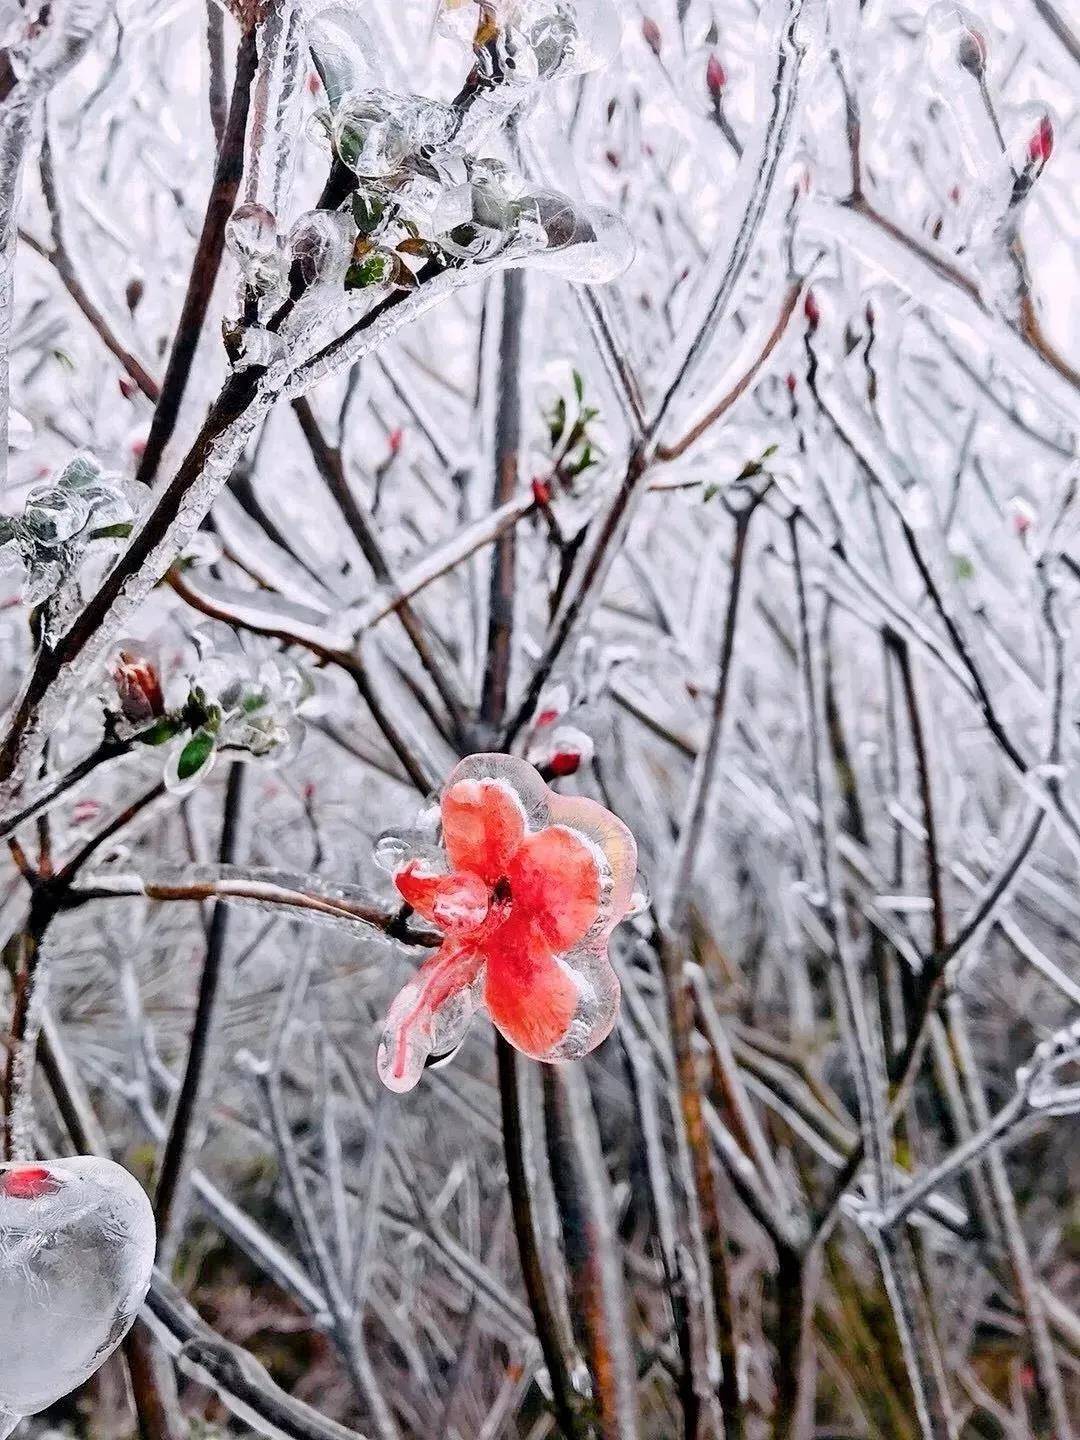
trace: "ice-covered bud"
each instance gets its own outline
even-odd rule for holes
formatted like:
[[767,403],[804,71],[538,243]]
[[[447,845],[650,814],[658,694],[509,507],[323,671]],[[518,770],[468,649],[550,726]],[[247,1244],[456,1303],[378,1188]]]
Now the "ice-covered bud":
[[1040,119],[1034,131],[1030,136],[1027,143],[1027,153],[1030,163],[1042,166],[1049,160],[1054,148],[1054,131],[1052,122],[1049,116],[1044,114]]
[[467,182],[446,190],[434,209],[432,224],[439,246],[451,256],[462,261],[488,259],[499,253],[515,241],[537,248],[545,243],[536,200],[527,194],[521,180],[499,161],[482,158],[469,164]]
[[437,147],[448,142],[453,134],[458,119],[451,107],[417,96],[403,96],[379,89],[350,92],[343,96],[333,117],[331,131],[335,150],[342,163],[363,179],[384,179],[400,172],[409,158],[426,147]]
[[292,263],[297,266],[306,285],[338,289],[343,288],[352,257],[356,234],[356,227],[350,216],[341,212],[313,210],[301,215],[290,230],[287,243]]
[[656,57],[660,57],[662,50],[662,37],[659,25],[651,16],[644,16],[641,23],[641,30],[643,38]]
[[3,1318],[3,1342],[0,1348],[0,1420],[37,1414],[85,1382],[120,1344],[135,1318],[150,1283],[155,1247],[154,1215],[145,1193],[131,1175],[110,1161],[93,1157],[0,1166],[0,1314]]
[[573,284],[606,284],[624,273],[634,259],[635,247],[629,228],[616,212],[595,205],[576,205],[562,195],[548,193],[535,196],[543,244],[525,255],[519,263],[559,275]]
[[391,456],[397,456],[401,450],[404,438],[404,432],[403,428],[399,426],[392,429],[387,436],[387,443]]
[[126,373],[120,376],[118,380],[118,386],[121,394],[125,399],[130,400],[139,391],[136,382]]
[[727,83],[727,79],[725,70],[716,53],[710,55],[706,68],[706,82],[709,93],[715,103],[719,103]]
[[1029,503],[1019,496],[1013,496],[1008,503],[1007,510],[1013,531],[1022,540],[1026,539],[1034,525],[1036,518],[1036,513],[1034,509]]
[[926,23],[927,42],[932,66],[940,78],[947,80],[951,67],[958,66],[979,79],[984,75],[988,57],[988,47],[986,37],[976,17],[967,9],[948,0],[940,0],[930,8]]
[[272,212],[264,206],[252,203],[239,206],[233,213],[226,227],[226,243],[237,263],[246,285],[257,294],[284,292],[286,288],[285,272],[276,218]]
[[549,731],[541,730],[534,738],[534,743],[530,750],[529,758],[546,777],[565,777],[573,774],[591,761],[595,750],[593,739],[578,727],[570,725],[557,725]]
[[519,0],[501,7],[500,12],[478,28],[474,41],[478,77],[489,85],[520,86],[586,73],[607,64],[618,48],[621,27],[615,6],[604,0]]
[[542,507],[550,504],[552,497],[552,491],[549,481],[538,476],[532,479],[532,491],[535,502]]
[[572,750],[560,750],[551,757],[544,769],[554,778],[566,777],[577,772],[582,762],[582,757],[579,752]]
[[160,675],[155,665],[148,657],[130,649],[120,649],[112,665],[112,676],[123,718],[136,724],[161,716],[166,712]]
[[815,332],[820,324],[821,316],[820,306],[813,291],[808,290],[805,297],[803,307],[808,329],[811,334]]

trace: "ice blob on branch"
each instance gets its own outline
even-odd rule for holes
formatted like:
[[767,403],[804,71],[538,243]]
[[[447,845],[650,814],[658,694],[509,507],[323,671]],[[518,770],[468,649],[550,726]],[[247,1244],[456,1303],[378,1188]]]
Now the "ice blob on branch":
[[307,11],[307,36],[310,49],[331,109],[335,108],[346,93],[361,87],[364,81],[377,72],[376,48],[369,29],[359,13],[355,0],[309,0]]
[[109,1160],[92,1157],[0,1165],[0,1314],[4,1319],[0,1350],[0,1434],[8,1435],[19,1417],[35,1415],[84,1383],[106,1360],[128,1332],[150,1283],[156,1243],[154,1221],[149,1199],[131,1175]]
[[408,160],[424,150],[437,148],[451,140],[456,123],[455,113],[450,107],[416,95],[402,95],[379,89],[351,91],[344,95],[331,118],[329,130],[336,154],[343,164],[362,179],[385,179],[403,170]]
[[578,283],[602,283],[624,272],[633,257],[633,245],[628,229],[619,216],[600,207],[577,203],[558,193],[529,191],[519,177],[498,161],[485,159],[466,161],[466,180],[444,192],[431,217],[435,244],[457,263],[500,258],[503,263],[546,270]]
[[442,845],[435,846],[426,833],[382,836],[375,857],[390,872],[404,901],[443,932],[443,944],[393,1000],[378,1054],[378,1072],[388,1088],[404,1092],[414,1087],[426,1065],[445,1058],[461,1041],[475,1008],[482,1006],[505,1038],[524,1054],[543,1061],[577,1060],[608,1036],[616,1016],[621,988],[607,953],[612,931],[633,910],[637,847],[628,827],[594,800],[554,793],[527,761],[500,754],[478,754],[463,760],[452,773],[441,799]]
[[56,594],[67,581],[74,577],[91,543],[124,540],[131,532],[136,517],[133,496],[118,476],[107,475],[89,455],[76,456],[54,481],[37,487],[28,494],[21,517],[0,517],[0,569],[9,556],[21,562],[25,571],[24,598],[28,604],[38,604]]
[[519,86],[587,73],[607,65],[618,50],[621,26],[616,9],[606,0],[480,0],[478,22],[473,41],[478,82]]

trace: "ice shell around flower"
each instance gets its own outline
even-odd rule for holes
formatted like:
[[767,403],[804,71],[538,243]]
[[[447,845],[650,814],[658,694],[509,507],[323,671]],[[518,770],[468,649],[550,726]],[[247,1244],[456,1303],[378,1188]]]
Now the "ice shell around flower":
[[637,848],[628,828],[596,801],[553,793],[531,765],[514,757],[492,754],[467,757],[452,773],[441,800],[442,848],[385,835],[376,847],[380,862],[391,872],[402,899],[444,933],[444,943],[395,999],[388,1015],[377,1063],[383,1082],[396,1091],[410,1090],[433,1055],[441,1056],[458,1044],[476,1006],[482,1003],[496,1027],[517,1049],[541,1061],[579,1059],[608,1036],[617,1012],[620,988],[607,952],[612,930],[633,908]]
[[130,1328],[149,1285],[155,1250],[155,1225],[148,1197],[134,1178],[113,1161],[92,1157],[0,1165],[0,1315],[5,1316],[0,1347],[0,1415],[34,1415],[86,1381],[103,1364]]

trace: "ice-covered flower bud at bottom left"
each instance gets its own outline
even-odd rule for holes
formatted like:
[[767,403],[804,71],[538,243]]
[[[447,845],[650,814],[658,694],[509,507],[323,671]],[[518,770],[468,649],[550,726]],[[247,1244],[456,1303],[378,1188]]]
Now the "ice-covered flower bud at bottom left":
[[0,1435],[9,1435],[20,1417],[37,1414],[82,1384],[100,1367],[126,1335],[146,1294],[150,1280],[156,1245],[153,1213],[147,1196],[132,1176],[110,1160],[86,1157],[0,1165]]

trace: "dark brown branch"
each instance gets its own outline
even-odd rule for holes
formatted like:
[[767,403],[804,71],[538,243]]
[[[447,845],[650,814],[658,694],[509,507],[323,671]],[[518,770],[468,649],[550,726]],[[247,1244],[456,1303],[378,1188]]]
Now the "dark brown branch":
[[149,486],[155,478],[165,448],[173,433],[223,255],[226,226],[234,208],[242,175],[244,159],[244,145],[251,89],[257,65],[256,29],[253,25],[242,34],[237,53],[233,90],[225,129],[221,139],[211,190],[177,328],[146,445],[135,479]]

